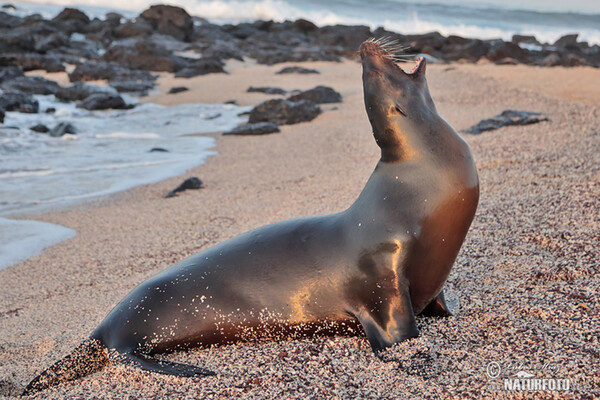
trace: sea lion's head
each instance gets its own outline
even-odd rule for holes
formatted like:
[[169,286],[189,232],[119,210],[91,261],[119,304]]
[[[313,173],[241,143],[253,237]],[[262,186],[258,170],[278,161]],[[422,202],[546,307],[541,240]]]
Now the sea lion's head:
[[414,139],[418,132],[423,130],[423,126],[437,111],[429,92],[425,76],[426,62],[424,58],[419,59],[411,72],[407,73],[396,64],[399,58],[396,52],[399,48],[380,40],[367,40],[360,46],[360,56],[362,60],[364,98],[366,109],[373,131],[376,142],[382,150],[382,161],[392,162],[409,159],[418,153],[418,142]]

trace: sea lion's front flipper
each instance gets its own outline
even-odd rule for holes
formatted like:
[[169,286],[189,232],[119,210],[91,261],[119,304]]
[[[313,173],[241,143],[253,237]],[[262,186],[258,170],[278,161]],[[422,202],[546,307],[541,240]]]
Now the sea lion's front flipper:
[[384,302],[379,304],[371,310],[365,310],[356,316],[363,328],[373,350],[376,354],[385,349],[395,344],[409,339],[418,337],[419,334],[409,295],[400,295],[390,299],[389,302]]
[[126,365],[134,366],[143,370],[182,377],[189,377],[207,375],[215,375],[215,372],[202,368],[185,364],[178,363],[170,361],[156,359],[144,354],[138,353],[128,353],[122,355],[121,361]]
[[449,309],[446,303],[443,290],[421,311],[420,315],[430,317],[446,317],[453,316]]

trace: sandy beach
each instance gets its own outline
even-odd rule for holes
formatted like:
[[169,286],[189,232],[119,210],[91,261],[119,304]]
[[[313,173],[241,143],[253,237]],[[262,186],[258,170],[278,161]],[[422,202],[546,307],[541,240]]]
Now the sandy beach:
[[[480,175],[481,197],[478,212],[447,284],[447,292],[455,304],[455,316],[445,319],[417,318],[421,336],[392,350],[405,360],[401,369],[396,362],[384,363],[374,356],[365,338],[316,338],[312,340],[242,344],[170,354],[166,358],[205,367],[217,372],[215,377],[186,379],[153,374],[114,364],[95,374],[39,393],[36,399],[70,399],[255,398],[259,399],[452,398],[594,398],[600,395],[599,361],[600,221],[600,69],[476,64],[429,64],[428,85],[441,115],[458,131],[508,109],[544,112],[551,121],[528,126],[508,127],[478,135],[463,135],[474,155]],[[245,91],[250,86],[273,86],[288,89],[309,89],[317,85],[329,85],[342,94],[343,103],[323,105],[323,113],[312,122],[281,126],[281,133],[254,137],[233,137],[214,132],[217,154],[184,175],[55,211],[19,217],[59,224],[77,231],[77,236],[44,250],[40,255],[0,272],[0,398],[16,397],[36,374],[67,354],[92,331],[118,301],[141,282],[167,266],[212,245],[259,226],[286,219],[339,212],[350,205],[362,189],[380,156],[364,109],[360,64],[347,60],[340,63],[308,62],[300,65],[320,71],[318,75],[276,75],[286,64],[268,66],[234,60],[226,65],[227,74],[214,74],[179,80],[164,72],[157,81],[160,92],[142,100],[170,105],[191,102],[217,103],[234,100],[240,105],[255,105],[273,96]],[[570,391],[504,391],[503,378],[513,377],[521,369],[542,378],[570,379]],[[202,178],[206,187],[165,200],[163,196],[189,176]],[[191,90],[174,95],[165,94],[172,86],[187,86]],[[488,375],[490,362],[501,366],[500,376]]]

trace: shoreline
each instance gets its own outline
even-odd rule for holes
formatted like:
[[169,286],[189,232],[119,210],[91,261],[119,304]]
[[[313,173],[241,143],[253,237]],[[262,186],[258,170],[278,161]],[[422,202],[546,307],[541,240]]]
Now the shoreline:
[[[218,377],[187,380],[150,374],[116,365],[80,380],[40,393],[36,398],[97,397],[109,398],[171,396],[272,398],[316,396],[345,398],[385,395],[468,397],[477,393],[512,398],[511,394],[492,392],[485,374],[486,362],[546,361],[559,366],[562,374],[583,387],[578,393],[586,394],[599,385],[585,366],[593,363],[594,340],[587,338],[600,305],[592,296],[600,287],[593,261],[599,251],[592,247],[595,224],[586,214],[598,201],[598,130],[600,116],[592,97],[578,104],[560,90],[563,72],[579,76],[578,84],[585,88],[591,79],[600,79],[598,69],[540,70],[525,66],[523,74],[513,74],[512,66],[478,65],[428,65],[428,83],[440,114],[458,131],[508,108],[546,112],[552,122],[463,136],[474,152],[482,184],[482,201],[474,223],[448,282],[448,289],[460,299],[459,314],[446,320],[418,319],[422,337],[402,346],[408,352],[431,347],[441,375],[429,380],[407,374],[388,363],[380,363],[372,355],[364,338],[340,338],[246,344],[176,353],[167,358],[218,370]],[[344,98],[311,122],[281,126],[281,133],[256,137],[225,137],[214,133],[218,154],[183,175],[141,186],[67,210],[35,216],[37,220],[65,225],[78,231],[78,236],[46,249],[41,255],[0,271],[0,284],[6,289],[0,297],[1,344],[0,396],[15,396],[35,374],[72,350],[102,319],[109,309],[137,284],[167,266],[209,246],[256,227],[284,219],[337,212],[352,204],[379,158],[364,110],[359,65],[349,61],[339,63],[301,63],[306,67],[320,69],[321,75],[279,77],[273,73],[284,66],[250,66],[222,76],[211,75],[186,80],[189,92],[153,99],[171,103],[192,97],[237,98],[240,103],[266,100],[272,96],[245,92],[246,88],[269,82],[303,90],[323,83],[339,91]],[[205,188],[170,199],[161,198],[185,177],[195,175],[205,182]],[[161,90],[178,84],[174,78],[162,76],[158,79]],[[544,90],[540,92],[526,77],[539,74]],[[300,356],[278,358],[281,352]]]

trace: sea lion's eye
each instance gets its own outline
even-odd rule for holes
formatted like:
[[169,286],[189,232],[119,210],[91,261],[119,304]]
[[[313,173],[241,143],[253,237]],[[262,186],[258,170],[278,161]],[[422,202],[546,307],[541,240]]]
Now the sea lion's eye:
[[390,108],[392,109],[392,113],[396,114],[400,114],[401,115],[406,116],[406,114],[401,108],[396,105],[394,105]]

